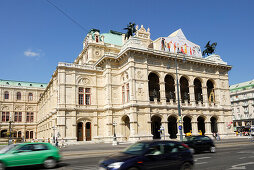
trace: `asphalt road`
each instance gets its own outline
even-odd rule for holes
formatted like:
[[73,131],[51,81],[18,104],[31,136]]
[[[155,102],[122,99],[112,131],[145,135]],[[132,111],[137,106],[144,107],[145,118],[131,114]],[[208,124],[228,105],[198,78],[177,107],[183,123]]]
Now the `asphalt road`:
[[[224,146],[226,147],[218,148],[216,153],[208,153],[196,154],[194,155],[195,163],[195,170],[223,170],[240,169],[253,170],[254,168],[254,144],[249,144],[251,145],[246,145],[234,147],[230,146],[231,147],[227,147],[227,145]],[[82,156],[67,157],[63,162],[57,169],[76,170],[91,170],[96,169],[98,162],[105,156],[100,156],[90,157],[86,155]]]
[[[222,142],[218,148],[216,153],[203,153],[194,155],[195,163],[195,170],[224,170],[239,169],[254,170],[254,143],[250,143],[246,144],[238,143],[238,141],[229,142]],[[56,170],[96,170],[99,161],[103,159],[108,153],[101,152],[97,154],[69,155],[64,157],[62,163],[60,163]],[[77,151],[83,147],[92,148],[96,145],[86,145],[84,146],[80,145],[68,147],[63,150],[67,152],[72,148]],[[15,168],[15,170],[21,170],[44,169],[39,166],[35,167]],[[122,145],[118,149],[126,146]],[[102,150],[106,146],[102,146]],[[116,152],[113,149],[112,152]],[[95,149],[100,149],[99,147]],[[9,168],[13,170],[14,168]],[[219,142],[216,143],[219,145]]]

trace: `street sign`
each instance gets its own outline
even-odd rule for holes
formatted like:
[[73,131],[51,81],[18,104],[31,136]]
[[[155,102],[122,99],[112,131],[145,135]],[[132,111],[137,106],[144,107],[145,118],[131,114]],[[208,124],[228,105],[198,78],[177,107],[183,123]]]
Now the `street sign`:
[[180,129],[178,130],[182,130],[182,126],[177,127]]

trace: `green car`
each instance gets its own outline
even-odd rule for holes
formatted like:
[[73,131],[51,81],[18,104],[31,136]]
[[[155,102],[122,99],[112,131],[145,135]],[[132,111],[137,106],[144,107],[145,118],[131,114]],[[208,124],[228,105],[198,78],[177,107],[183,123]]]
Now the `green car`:
[[53,146],[49,143],[22,143],[18,144],[15,144],[9,145],[5,147],[0,150],[0,170],[2,170],[6,167],[24,166],[31,165],[41,164],[46,168],[54,168],[60,160],[61,156],[60,156],[58,148],[57,148]]

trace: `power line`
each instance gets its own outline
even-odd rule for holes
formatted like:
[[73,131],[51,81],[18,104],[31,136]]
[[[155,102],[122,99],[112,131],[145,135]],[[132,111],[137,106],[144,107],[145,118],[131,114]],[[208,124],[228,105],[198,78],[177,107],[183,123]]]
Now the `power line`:
[[45,0],[53,6],[64,15],[74,23],[77,25],[83,30],[87,32],[90,32],[86,29],[74,19],[61,9],[54,4],[55,3],[48,1],[50,0]]

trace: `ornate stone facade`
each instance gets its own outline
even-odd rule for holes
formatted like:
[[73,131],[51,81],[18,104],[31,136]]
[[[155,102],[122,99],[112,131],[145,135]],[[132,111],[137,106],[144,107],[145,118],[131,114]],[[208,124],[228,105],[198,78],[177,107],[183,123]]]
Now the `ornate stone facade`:
[[[160,126],[164,126],[166,139],[179,137],[178,128],[179,120],[183,121],[184,134],[192,130],[192,134],[198,134],[200,129],[203,133],[210,136],[214,132],[218,132],[222,138],[232,134],[233,129],[227,125],[232,121],[228,80],[228,71],[232,68],[221,60],[220,56],[213,55],[203,59],[199,54],[200,47],[184,38],[183,33],[179,30],[167,37],[158,39],[153,42],[150,38],[150,30],[141,26],[133,37],[125,41],[123,34],[111,30],[110,33],[100,34],[99,30],[91,30],[87,35],[84,41],[83,50],[73,63],[59,63],[46,89],[38,103],[38,138],[48,138],[56,136],[67,141],[112,141],[114,130],[118,141],[134,141],[144,139],[161,138],[158,130]],[[169,47],[161,41],[170,39],[174,41],[174,36],[179,36],[183,44],[182,49],[183,53],[179,54],[173,51],[174,47]],[[175,58],[177,58],[180,95],[182,114],[182,118],[178,117],[176,94],[176,76]],[[175,43],[178,49],[181,44]],[[186,49],[190,51],[183,54]],[[193,55],[195,51],[197,56]]]
[[9,137],[9,130],[11,125],[12,138],[23,138],[28,141],[36,138],[37,134],[36,135],[37,129],[36,131],[37,119],[37,112],[38,114],[37,105],[38,101],[44,90],[47,84],[43,83],[23,82],[19,81],[0,80],[0,113],[1,117],[0,118],[0,124],[1,138],[5,138]]

